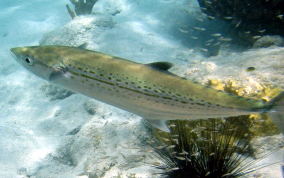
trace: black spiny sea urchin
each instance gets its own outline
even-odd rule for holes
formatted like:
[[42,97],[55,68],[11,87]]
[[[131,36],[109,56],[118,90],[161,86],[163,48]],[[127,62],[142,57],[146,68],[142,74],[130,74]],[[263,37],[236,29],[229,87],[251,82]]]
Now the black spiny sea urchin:
[[[263,164],[257,166],[255,163],[275,152],[278,148],[271,150],[263,155],[258,159],[253,158],[254,151],[250,148],[250,143],[257,133],[262,131],[264,129],[263,124],[257,125],[252,123],[248,116],[241,116],[225,119],[215,119],[188,121],[174,120],[176,121],[170,121],[169,126],[171,130],[171,133],[167,133],[154,129],[153,132],[155,136],[154,141],[148,142],[154,151],[155,155],[163,162],[159,165],[154,166],[163,171],[160,174],[166,175],[166,178],[234,178],[241,177],[246,174],[266,166],[268,166]],[[251,129],[254,124],[253,132]],[[260,122],[265,122],[264,120]]]

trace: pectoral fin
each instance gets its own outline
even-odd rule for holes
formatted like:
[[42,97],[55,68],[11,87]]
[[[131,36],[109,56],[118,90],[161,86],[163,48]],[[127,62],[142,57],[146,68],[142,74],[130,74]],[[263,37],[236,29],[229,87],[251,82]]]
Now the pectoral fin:
[[63,75],[61,71],[54,71],[50,74],[49,79],[50,83],[51,82],[56,80],[62,77]]
[[165,132],[168,132],[169,134],[170,130],[166,124],[164,120],[152,120],[146,119],[151,125]]

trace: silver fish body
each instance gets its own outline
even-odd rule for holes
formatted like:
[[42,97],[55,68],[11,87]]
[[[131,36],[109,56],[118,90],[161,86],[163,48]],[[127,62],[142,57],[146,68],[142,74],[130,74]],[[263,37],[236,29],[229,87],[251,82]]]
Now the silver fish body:
[[27,69],[36,75],[44,79],[70,90],[86,95],[90,97],[133,113],[146,119],[155,126],[165,131],[169,131],[165,124],[161,121],[177,119],[191,119],[210,118],[236,116],[269,111],[276,103],[264,103],[261,101],[252,100],[228,94],[190,81],[177,76],[168,71],[172,64],[165,62],[159,62],[147,64],[143,64],[98,52],[80,48],[64,46],[31,46],[23,47],[11,48],[11,52],[15,59]]

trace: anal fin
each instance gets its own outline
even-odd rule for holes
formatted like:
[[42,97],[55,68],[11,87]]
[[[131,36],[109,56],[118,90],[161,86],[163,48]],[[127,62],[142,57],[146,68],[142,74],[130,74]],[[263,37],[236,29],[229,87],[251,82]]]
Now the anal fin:
[[151,125],[165,132],[169,133],[170,131],[170,130],[164,120],[154,120],[146,119]]

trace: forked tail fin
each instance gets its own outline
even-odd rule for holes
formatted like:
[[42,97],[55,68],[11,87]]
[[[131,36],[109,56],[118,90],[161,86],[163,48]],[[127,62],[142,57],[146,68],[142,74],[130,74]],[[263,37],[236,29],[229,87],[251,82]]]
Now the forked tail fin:
[[275,124],[284,135],[284,92],[281,92],[281,93],[271,100],[269,101],[268,105],[275,106],[269,111],[268,115]]

